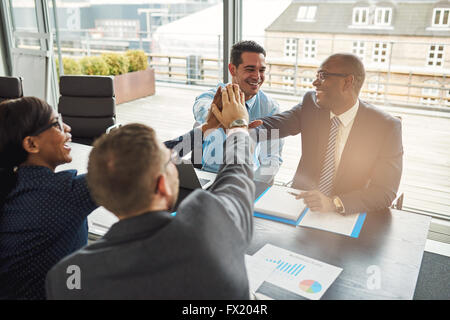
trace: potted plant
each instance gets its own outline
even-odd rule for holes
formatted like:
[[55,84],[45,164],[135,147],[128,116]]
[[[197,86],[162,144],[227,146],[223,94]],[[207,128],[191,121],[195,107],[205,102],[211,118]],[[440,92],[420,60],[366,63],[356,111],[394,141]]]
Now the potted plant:
[[[154,69],[148,67],[147,57],[144,51],[140,50],[129,50],[123,54],[113,53],[102,54],[101,56],[88,56],[78,60],[71,58],[63,58],[64,74],[72,74],[76,75],[80,74],[89,75],[102,75],[106,76],[110,75],[114,75],[114,88],[116,100],[116,104],[119,104],[155,94],[155,80]],[[56,58],[56,66],[59,71],[59,64]]]
[[114,76],[114,87],[116,98],[116,103],[118,104],[155,94],[155,83],[154,70],[148,67],[147,57],[144,51],[140,50],[129,50],[123,55],[116,55],[116,56],[109,54],[104,56],[105,61],[110,65],[110,71]]

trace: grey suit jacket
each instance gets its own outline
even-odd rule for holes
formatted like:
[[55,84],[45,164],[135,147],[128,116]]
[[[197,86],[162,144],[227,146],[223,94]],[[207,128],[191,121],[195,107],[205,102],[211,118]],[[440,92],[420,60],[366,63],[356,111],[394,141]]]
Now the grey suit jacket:
[[[336,172],[332,194],[340,197],[347,213],[372,211],[388,207],[395,198],[401,178],[403,149],[402,144],[401,121],[366,103],[361,101],[350,133],[342,154],[340,164]],[[327,146],[329,132],[331,124],[329,111],[318,106],[315,102],[315,92],[307,92],[304,97],[302,102],[291,109],[279,114],[263,118],[263,128],[269,129],[279,129],[280,138],[301,133],[302,137],[302,155],[294,179],[293,187],[305,190],[317,189],[319,181],[321,169]]]
[[[242,138],[247,136],[241,132],[229,136],[225,145],[225,163],[210,191],[197,189],[181,202],[174,217],[168,212],[150,212],[117,222],[102,239],[67,257],[57,264],[46,276],[47,299],[249,299],[248,281],[244,261],[244,255],[252,236],[253,228],[252,216],[255,188],[252,178],[253,171],[248,158],[249,152],[240,153],[237,157],[243,164],[231,164],[237,158],[233,152],[234,148],[242,149],[248,147],[248,142],[237,144],[233,138]],[[69,266],[78,266],[81,273],[80,281],[81,289],[69,289],[67,283],[72,273],[67,273]]]

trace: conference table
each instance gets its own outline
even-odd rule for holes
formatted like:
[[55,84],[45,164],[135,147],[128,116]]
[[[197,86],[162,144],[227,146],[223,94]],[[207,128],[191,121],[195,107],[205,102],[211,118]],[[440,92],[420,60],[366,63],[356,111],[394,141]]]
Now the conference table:
[[[373,300],[378,299],[412,299],[418,277],[430,223],[430,217],[393,209],[386,209],[378,212],[368,212],[364,223],[358,238],[354,238],[322,230],[305,227],[297,227],[279,222],[260,218],[254,218],[254,232],[252,241],[246,254],[252,255],[268,243],[307,257],[342,268],[342,272],[321,298],[334,300],[357,299]],[[103,208],[99,208],[89,216],[89,231],[99,236],[103,235],[117,219]],[[70,163],[61,166],[56,170],[76,169],[81,173],[86,172],[88,155],[91,147],[72,143],[72,155],[74,160]],[[265,281],[257,292],[274,299],[305,299],[300,296],[271,284]],[[256,183],[255,200],[268,186],[262,183]],[[178,204],[192,191],[180,189]],[[376,286],[372,284],[376,276]]]

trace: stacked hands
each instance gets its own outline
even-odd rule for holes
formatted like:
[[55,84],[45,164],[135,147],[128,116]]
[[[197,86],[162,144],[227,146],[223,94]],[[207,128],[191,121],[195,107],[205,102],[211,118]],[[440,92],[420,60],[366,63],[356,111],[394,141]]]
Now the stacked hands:
[[[219,128],[228,129],[233,121],[240,119],[246,120],[248,124],[249,116],[245,104],[244,94],[239,88],[238,84],[228,84],[223,90],[220,86],[215,95],[207,116],[206,123],[202,125],[202,130],[205,134],[207,130],[211,130]],[[299,194],[295,199],[303,199],[305,203],[312,211],[321,212],[330,212],[335,210],[333,200],[317,190],[311,190]],[[260,126],[263,122],[260,120],[255,120],[248,125],[248,128],[254,128]]]

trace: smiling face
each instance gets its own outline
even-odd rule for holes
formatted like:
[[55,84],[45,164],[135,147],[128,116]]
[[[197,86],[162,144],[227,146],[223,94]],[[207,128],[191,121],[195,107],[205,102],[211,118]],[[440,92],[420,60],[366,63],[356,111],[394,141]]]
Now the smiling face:
[[365,76],[365,71],[364,66],[359,58],[351,54],[342,53],[332,55],[323,62],[318,71],[317,76],[313,84],[316,89],[316,103],[322,108],[330,110],[337,115],[341,114],[351,108],[358,100],[359,93],[364,82]]
[[67,124],[62,124],[64,128],[60,128],[60,124],[58,122],[58,115],[54,111],[48,124],[52,126],[35,136],[31,137],[29,143],[35,149],[30,149],[29,154],[30,152],[28,164],[34,164],[44,166],[54,170],[58,165],[71,162],[72,158],[70,154],[71,149],[68,144],[71,140],[71,135],[70,133],[71,129]]
[[[322,79],[316,78],[312,85],[316,88],[316,103],[322,108],[329,109],[334,112],[347,98],[348,93],[348,89],[346,85],[347,77],[333,75],[329,75]],[[318,72],[323,72],[326,74],[347,74],[347,70],[339,63],[338,59],[329,58],[321,66]]]
[[241,55],[242,64],[241,62],[237,67],[231,63],[229,65],[229,70],[232,76],[232,82],[238,84],[240,88],[244,93],[246,101],[250,99],[257,94],[259,90],[265,79],[265,73],[266,67],[265,58],[262,53],[250,52],[243,52]]

